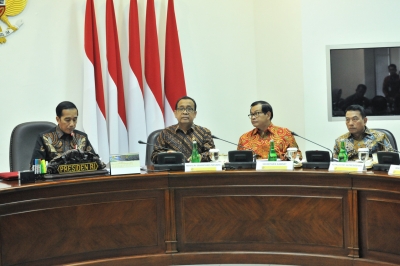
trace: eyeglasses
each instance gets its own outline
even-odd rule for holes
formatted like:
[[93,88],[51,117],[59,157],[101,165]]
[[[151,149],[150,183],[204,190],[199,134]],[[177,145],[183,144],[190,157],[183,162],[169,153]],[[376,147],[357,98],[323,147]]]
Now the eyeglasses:
[[189,114],[194,112],[194,109],[190,107],[186,108],[181,107],[176,110],[182,113],[185,112],[189,113]]
[[359,117],[354,117],[350,118],[346,118],[346,123],[349,123],[350,121],[350,120],[354,123],[358,122],[360,120]]
[[256,112],[252,114],[249,114],[248,116],[250,120],[254,115],[255,118],[260,117],[258,116],[264,112],[258,112],[260,111]]

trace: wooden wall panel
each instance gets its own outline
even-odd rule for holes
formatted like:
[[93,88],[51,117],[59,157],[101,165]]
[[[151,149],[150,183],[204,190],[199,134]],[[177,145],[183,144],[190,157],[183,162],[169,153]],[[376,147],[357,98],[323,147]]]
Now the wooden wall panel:
[[285,252],[324,252],[345,255],[349,254],[350,239],[348,195],[347,190],[323,191],[317,192],[313,189],[303,188],[299,189],[291,188],[281,192],[279,188],[245,188],[243,189],[188,189],[176,191],[177,226],[178,244],[178,250],[182,252],[197,250],[204,251],[210,250],[217,251],[243,248],[257,251],[266,249]]
[[187,197],[183,199],[182,239],[183,243],[207,243],[230,242],[258,242],[296,244],[311,244],[339,247],[343,247],[343,213],[342,198],[316,198],[297,196],[211,196],[209,197]]
[[7,243],[3,252],[3,260],[5,264],[15,264],[32,260],[70,255],[78,253],[148,246],[157,246],[158,242],[157,229],[157,214],[156,203],[153,199],[127,201],[75,206],[34,211],[6,216],[1,219],[1,232],[3,241]]
[[399,233],[400,229],[400,179],[389,176],[385,173],[332,173],[321,170],[299,170],[291,172],[226,171],[214,173],[158,173],[124,176],[112,176],[39,182],[20,186],[16,181],[4,182],[0,192],[0,266],[9,265],[137,265],[141,266],[220,263],[233,263],[315,265],[342,265],[351,266],[400,265]]
[[368,259],[381,260],[385,260],[389,262],[400,262],[400,193],[383,193],[370,191],[360,192],[360,221],[361,223],[360,228],[362,257]]
[[[110,183],[97,180],[92,184],[84,182],[60,182],[61,186],[50,186],[48,191],[46,186],[38,186],[30,191],[31,200],[22,200],[4,203],[0,204],[0,230],[2,249],[2,256],[1,265],[51,265],[76,261],[90,260],[112,256],[124,256],[138,254],[160,254],[164,253],[165,210],[164,190],[155,188],[150,190],[136,189],[131,186],[126,186],[126,178],[119,189],[104,191],[104,185]],[[79,191],[93,190],[93,187],[102,187],[101,191],[79,194],[70,190],[72,186]],[[56,189],[60,191],[58,195],[49,192]],[[138,179],[134,179],[130,184],[138,184]],[[149,179],[150,188],[155,181]],[[143,187],[143,179],[138,187]],[[9,194],[11,198],[15,198]]]

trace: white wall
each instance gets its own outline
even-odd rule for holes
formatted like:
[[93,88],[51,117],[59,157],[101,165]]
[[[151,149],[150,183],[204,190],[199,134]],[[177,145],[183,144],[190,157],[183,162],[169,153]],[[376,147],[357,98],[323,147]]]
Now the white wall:
[[[290,129],[329,148],[333,147],[334,139],[347,131],[344,122],[328,122],[327,99],[326,45],[386,42],[399,42],[396,16],[388,16],[388,10],[400,10],[400,2],[395,0],[359,0],[353,1],[329,0],[175,0],[175,8],[180,38],[188,95],[194,97],[198,104],[198,115],[195,122],[211,129],[213,134],[236,143],[241,134],[253,128],[247,117],[250,104],[256,100],[270,101],[274,109],[273,123]],[[26,9],[18,16],[9,18],[13,24],[21,18],[25,23],[21,29],[7,38],[7,43],[0,46],[0,88],[2,92],[0,143],[2,150],[0,154],[0,171],[8,171],[8,151],[10,134],[15,125],[26,121],[41,120],[55,121],[55,106],[64,99],[72,101],[82,108],[82,91],[83,24],[86,0],[43,0],[28,2]],[[127,25],[129,0],[114,0],[124,69],[126,69]],[[161,60],[163,63],[165,26],[167,0],[155,0],[158,23]],[[96,12],[102,55],[105,48],[104,16],[106,0],[95,0]],[[399,137],[400,127],[397,121],[368,121],[369,127],[386,127]],[[138,0],[143,41],[146,0]],[[302,150],[320,149],[313,144],[297,139]],[[216,145],[225,152],[236,147],[216,140]],[[77,129],[83,129],[79,120]],[[105,74],[106,66],[104,62],[102,66]],[[3,30],[5,25],[0,21]]]
[[[9,141],[12,130],[17,124],[29,121],[55,121],[55,108],[58,103],[64,100],[74,101],[80,108],[82,104],[82,68],[81,59],[83,55],[83,36],[82,31],[85,2],[77,0],[64,1],[60,0],[43,0],[41,1],[29,1],[24,11],[16,17],[9,17],[9,22],[14,23],[20,19],[24,21],[24,25],[16,32],[7,37],[7,43],[0,46],[1,63],[0,68],[0,87],[2,95],[2,103],[0,109],[1,117],[0,144],[1,149],[0,158],[0,171],[9,171],[8,161]],[[6,26],[1,21],[0,24],[4,30]]]
[[[0,47],[1,62],[0,67],[1,78],[0,87],[3,93],[3,103],[0,108],[3,115],[0,137],[0,144],[3,150],[0,154],[0,172],[9,170],[8,159],[9,140],[12,129],[19,123],[40,120],[55,121],[55,106],[63,100],[71,100],[82,110],[82,87],[83,25],[86,0],[43,0],[28,2],[25,10],[18,16],[9,18],[13,24],[20,18],[26,23],[16,32],[7,38],[7,43]],[[255,58],[254,5],[252,1],[234,0],[175,0],[175,8],[180,39],[188,95],[194,98],[198,104],[198,114],[195,122],[212,130],[215,135],[236,142],[241,134],[251,128],[247,116],[250,103],[257,99],[257,87]],[[127,28],[129,0],[114,0],[119,36],[123,68],[127,70]],[[96,0],[95,5],[102,57],[103,78],[106,72],[105,55],[105,0]],[[158,24],[161,62],[163,62],[164,50],[165,21],[167,0],[155,0],[155,4]],[[144,43],[144,36],[146,0],[138,0],[140,16],[142,43]],[[236,147],[219,141],[215,144],[225,152]],[[78,121],[77,129],[82,129],[81,121]]]
[[[274,1],[256,0],[255,13],[256,44],[255,48],[257,72],[257,95],[254,95],[252,99],[257,100],[266,100],[272,105],[274,112],[274,116],[272,121],[275,125],[286,127],[300,135],[304,135],[305,131],[303,116],[304,110],[303,64],[302,45],[301,6],[301,1],[285,0]],[[300,149],[304,151],[304,143],[302,139],[296,138]],[[251,130],[251,122],[247,121],[247,130]],[[248,109],[250,105],[250,102],[245,104]]]
[[[254,14],[254,6],[253,1],[234,0],[176,0],[175,3],[185,74],[188,95],[194,98],[198,105],[198,112],[195,122],[210,129],[214,135],[232,142],[237,143],[241,134],[252,127],[247,116],[251,102],[255,101],[257,97],[257,83],[255,43]],[[215,144],[224,152],[236,149],[234,145],[228,144],[219,140],[215,140]]]
[[[396,16],[388,16],[388,10],[400,10],[400,2],[395,0],[386,0],[382,1],[366,0],[349,1],[343,0],[322,0],[318,1],[310,0],[302,0],[302,23],[304,86],[304,98],[305,106],[304,119],[307,138],[333,149],[334,139],[347,131],[344,121],[329,122],[327,107],[327,69],[326,46],[331,45],[399,42],[399,29]],[[396,136],[400,136],[400,125],[398,120],[385,120],[369,120],[367,124],[370,128],[387,128]],[[305,149],[318,149],[315,145],[307,143]]]

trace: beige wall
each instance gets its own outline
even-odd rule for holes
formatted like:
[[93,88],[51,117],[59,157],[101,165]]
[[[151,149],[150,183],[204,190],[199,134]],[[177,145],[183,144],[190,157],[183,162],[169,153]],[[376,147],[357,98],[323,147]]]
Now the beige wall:
[[[337,0],[175,0],[175,8],[180,38],[188,94],[196,99],[199,107],[196,122],[211,129],[213,134],[231,141],[236,142],[240,135],[252,128],[247,116],[251,102],[262,99],[270,102],[274,108],[274,123],[291,129],[299,134],[331,148],[336,137],[346,131],[344,122],[328,122],[327,103],[326,47],[330,45],[360,43],[399,42],[397,20],[387,15],[388,10],[400,10],[400,2],[393,0],[376,1],[372,0],[353,1]],[[82,76],[84,0],[42,0],[29,1],[25,11],[16,17],[9,17],[12,23],[22,18],[24,24],[20,30],[8,37],[8,43],[0,46],[0,88],[2,92],[0,143],[3,151],[0,155],[0,171],[8,171],[8,150],[10,134],[15,125],[26,121],[39,120],[55,121],[55,106],[62,100],[72,100],[82,109]],[[127,25],[129,0],[114,0],[124,69],[127,67]],[[155,0],[160,38],[161,58],[163,63],[165,26],[166,0]],[[105,43],[104,20],[105,0],[95,0],[101,49],[104,55]],[[370,127],[386,127],[399,137],[400,127],[397,121],[368,121]],[[146,0],[138,0],[141,26],[143,36]],[[216,145],[223,151],[232,150],[234,146],[216,140]],[[302,150],[317,149],[315,145],[298,140]],[[103,59],[103,73],[107,68]],[[79,121],[77,129],[83,129]],[[3,30],[5,25],[0,21]]]

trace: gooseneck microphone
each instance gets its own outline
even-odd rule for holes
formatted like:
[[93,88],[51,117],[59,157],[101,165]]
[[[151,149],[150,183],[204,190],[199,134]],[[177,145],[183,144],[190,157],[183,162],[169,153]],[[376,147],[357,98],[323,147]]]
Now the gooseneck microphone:
[[319,144],[312,141],[301,136],[300,136],[294,132],[292,130],[291,134],[294,136],[300,137],[301,138],[312,143],[325,149],[331,152],[331,161],[333,161],[333,154],[332,150]]
[[228,143],[232,144],[236,146],[239,146],[237,144],[223,139],[219,138],[214,135],[211,135],[212,138],[221,140]]
[[225,140],[218,137],[214,135],[211,135],[212,138],[216,139],[232,144],[236,146],[238,146],[246,150],[252,151],[254,155],[252,156],[256,155],[260,156],[259,154],[255,153],[255,151],[249,148],[247,148],[241,145]]
[[159,149],[164,151],[168,151],[169,149],[165,147],[153,144],[152,144],[139,140],[138,142],[139,144],[143,144],[153,146],[159,148]]

